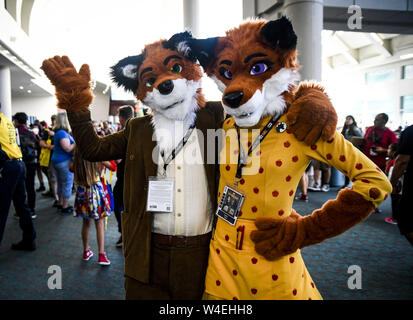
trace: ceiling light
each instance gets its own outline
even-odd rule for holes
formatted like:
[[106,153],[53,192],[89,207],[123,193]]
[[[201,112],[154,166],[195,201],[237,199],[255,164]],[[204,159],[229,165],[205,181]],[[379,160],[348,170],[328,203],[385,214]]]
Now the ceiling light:
[[31,90],[27,90],[28,93],[32,93],[32,91]]
[[400,59],[406,59],[413,58],[413,53],[408,53],[410,54],[405,54],[400,56]]
[[22,90],[25,88],[22,86],[18,87]]

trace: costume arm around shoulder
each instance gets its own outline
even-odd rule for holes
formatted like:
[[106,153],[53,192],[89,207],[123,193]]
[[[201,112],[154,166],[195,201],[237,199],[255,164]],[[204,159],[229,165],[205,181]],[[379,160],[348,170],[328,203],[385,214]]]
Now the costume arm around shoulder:
[[67,113],[72,130],[73,136],[76,142],[76,145],[79,149],[84,159],[93,162],[110,160],[122,158],[125,156],[127,144],[127,135],[129,131],[129,120],[125,129],[113,134],[101,138],[96,134],[91,120],[90,111],[88,109],[76,112],[68,110]]

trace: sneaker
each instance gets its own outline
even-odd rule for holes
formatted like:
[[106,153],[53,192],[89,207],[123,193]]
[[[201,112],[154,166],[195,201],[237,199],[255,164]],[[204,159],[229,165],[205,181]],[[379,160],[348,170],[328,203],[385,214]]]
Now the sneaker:
[[35,212],[33,210],[31,213],[32,220],[33,219],[37,218],[37,216]]
[[103,254],[99,254],[99,256],[98,263],[103,266],[108,265],[110,265],[110,261],[107,259],[106,254],[107,253],[101,253]]
[[24,242],[23,240],[18,243],[14,244],[12,244],[11,248],[12,250],[23,251],[32,251],[36,250],[35,240],[34,242],[34,240],[30,242]]
[[381,209],[377,208],[375,208],[374,212],[378,214],[379,214],[383,211]]
[[296,200],[308,202],[308,195],[305,195],[301,193],[301,194],[300,196],[295,198]]
[[330,190],[330,186],[328,184],[324,184],[321,188],[321,191],[324,192],[328,192]]
[[83,256],[83,260],[86,261],[90,260],[91,257],[93,257],[93,252],[89,249],[85,251],[84,250]]
[[122,236],[120,236],[120,237],[116,243],[116,247],[121,248],[123,244],[122,243]]
[[71,206],[68,207],[63,209],[62,207],[61,212],[63,214],[72,214],[73,212],[73,207]]
[[314,186],[308,186],[308,189],[312,191],[321,191],[320,185],[316,184],[312,185]]
[[385,218],[385,222],[392,224],[397,225],[397,220],[396,220],[393,218]]
[[36,188],[36,192],[41,192],[46,190],[44,186],[45,185],[41,185],[37,190]]

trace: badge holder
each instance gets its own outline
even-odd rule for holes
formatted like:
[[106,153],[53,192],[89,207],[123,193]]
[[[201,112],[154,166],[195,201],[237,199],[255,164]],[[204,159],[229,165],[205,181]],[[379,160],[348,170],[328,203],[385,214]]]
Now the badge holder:
[[228,223],[234,226],[237,220],[243,203],[245,198],[245,192],[241,190],[234,185],[225,185],[216,213],[216,215]]
[[151,176],[148,179],[148,185],[147,204],[146,211],[150,212],[165,213],[169,213],[173,212],[174,206],[174,178],[159,177]]

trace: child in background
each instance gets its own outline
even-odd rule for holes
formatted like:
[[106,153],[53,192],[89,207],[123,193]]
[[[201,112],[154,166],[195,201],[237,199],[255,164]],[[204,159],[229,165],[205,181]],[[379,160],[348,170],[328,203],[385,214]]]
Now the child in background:
[[95,223],[99,254],[98,263],[103,266],[110,265],[109,261],[104,250],[104,218],[109,216],[111,212],[111,203],[105,195],[104,189],[100,179],[101,174],[100,163],[94,163],[83,160],[78,150],[75,149],[73,168],[74,172],[74,180],[77,187],[76,192],[74,217],[83,217],[83,222],[81,234],[83,243],[83,260],[88,261],[93,255],[89,245],[89,231],[92,218]]
[[[391,218],[385,218],[385,221],[391,224],[397,224],[397,217],[399,213],[399,205],[401,196],[402,188],[402,178],[398,181],[396,193],[391,194],[392,216]],[[397,157],[397,143],[393,143],[389,145],[387,152],[389,159],[386,165],[386,169],[385,172],[388,177],[389,181],[390,180],[394,165],[396,157]]]

